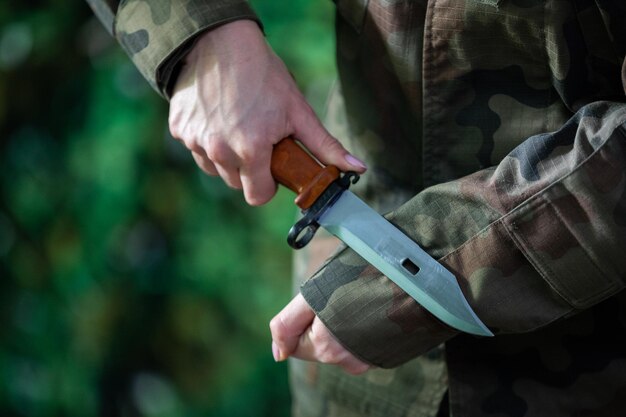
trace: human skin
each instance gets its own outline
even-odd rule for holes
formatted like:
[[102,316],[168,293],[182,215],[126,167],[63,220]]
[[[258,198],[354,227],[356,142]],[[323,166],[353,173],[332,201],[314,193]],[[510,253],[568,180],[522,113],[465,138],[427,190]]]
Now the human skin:
[[240,20],[212,29],[200,37],[192,50],[186,57],[176,83],[170,105],[169,126],[173,137],[181,141],[191,151],[198,166],[209,175],[220,176],[230,187],[243,190],[246,201],[252,205],[260,205],[269,201],[276,192],[276,184],[270,173],[270,162],[273,146],[287,136],[293,135],[323,163],[337,166],[339,170],[365,172],[365,165],[351,154],[325,129],[304,97],[284,64],[273,52],[256,23],[248,20]]
[[270,325],[273,340],[272,349],[275,360],[281,361],[290,356],[301,359],[339,366],[347,372],[355,375],[363,373],[369,369],[370,365],[361,361],[339,343],[332,335],[327,328],[311,309],[301,294],[298,294],[282,311],[271,320]]
[[[363,173],[366,165],[350,154],[323,126],[303,96],[283,62],[273,52],[256,23],[248,20],[240,20],[212,29],[201,36],[185,59],[174,88],[170,104],[169,127],[173,137],[183,143],[191,152],[198,166],[209,175],[221,177],[230,187],[243,190],[246,201],[251,205],[260,205],[269,201],[276,193],[276,184],[269,171],[273,146],[285,137],[294,136],[323,163],[337,166],[341,170]],[[353,374],[363,373],[370,367],[355,357],[338,342],[316,316],[301,295],[297,295],[270,323],[273,357],[279,362],[290,356],[306,360],[334,364]]]

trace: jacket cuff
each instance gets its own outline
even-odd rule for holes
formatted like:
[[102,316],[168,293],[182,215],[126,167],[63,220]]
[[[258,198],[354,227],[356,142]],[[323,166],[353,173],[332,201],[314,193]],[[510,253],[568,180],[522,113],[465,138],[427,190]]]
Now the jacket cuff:
[[301,286],[301,294],[335,338],[348,350],[363,361],[384,368],[395,367],[437,346],[439,342],[454,336],[457,332],[436,319],[393,283],[351,249],[346,248]]
[[141,73],[155,90],[167,100],[176,77],[178,63],[192,48],[195,41],[202,32],[236,20],[248,19],[257,22],[262,29],[260,20],[246,1],[218,0],[208,2],[200,0],[190,0],[183,2],[158,1],[152,2],[125,2],[120,5],[116,16],[115,27],[115,36]]

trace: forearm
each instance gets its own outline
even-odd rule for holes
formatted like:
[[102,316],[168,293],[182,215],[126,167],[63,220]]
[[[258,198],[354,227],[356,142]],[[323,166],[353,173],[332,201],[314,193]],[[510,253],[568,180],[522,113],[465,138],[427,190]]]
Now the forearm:
[[[529,331],[591,306],[619,291],[625,284],[626,262],[621,254],[626,250],[626,198],[626,136],[623,124],[626,119],[626,104],[595,103],[584,108],[558,132],[530,138],[512,152],[497,166],[455,181],[429,188],[388,216],[443,264],[453,272],[478,316],[496,333]],[[420,354],[453,336],[455,332],[441,324],[392,283],[347,248],[302,286],[302,294],[330,330],[344,345],[367,361],[385,367],[395,366]]]

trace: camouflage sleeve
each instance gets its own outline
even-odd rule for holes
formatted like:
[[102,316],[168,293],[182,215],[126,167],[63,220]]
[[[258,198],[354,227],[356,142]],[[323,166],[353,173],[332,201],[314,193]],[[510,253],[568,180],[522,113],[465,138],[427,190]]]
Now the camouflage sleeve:
[[251,19],[262,25],[246,0],[184,0],[180,1],[162,0],[121,0],[87,0],[96,15],[102,22],[110,33],[114,35],[140,71],[154,89],[168,99],[169,93],[178,63],[192,47],[197,36],[205,30],[239,19]]
[[[624,288],[626,275],[626,104],[597,102],[585,106],[557,132],[530,137],[503,159],[499,165],[457,180],[426,189],[387,217],[455,274],[468,300],[480,318],[497,334],[531,331],[590,307]],[[348,248],[327,262],[301,289],[302,294],[328,328],[347,348],[366,361],[384,367],[394,367],[428,350],[455,335],[455,331],[439,322],[396,286]]]

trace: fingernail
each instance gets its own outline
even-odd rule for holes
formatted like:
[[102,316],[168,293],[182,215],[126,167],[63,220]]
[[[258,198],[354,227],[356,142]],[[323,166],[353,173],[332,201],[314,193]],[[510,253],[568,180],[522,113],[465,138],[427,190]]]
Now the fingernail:
[[279,362],[281,359],[280,351],[278,347],[274,341],[272,343],[272,352],[275,362]]
[[346,154],[345,156],[345,160],[351,165],[365,170],[367,168],[366,164],[352,155],[350,154]]

